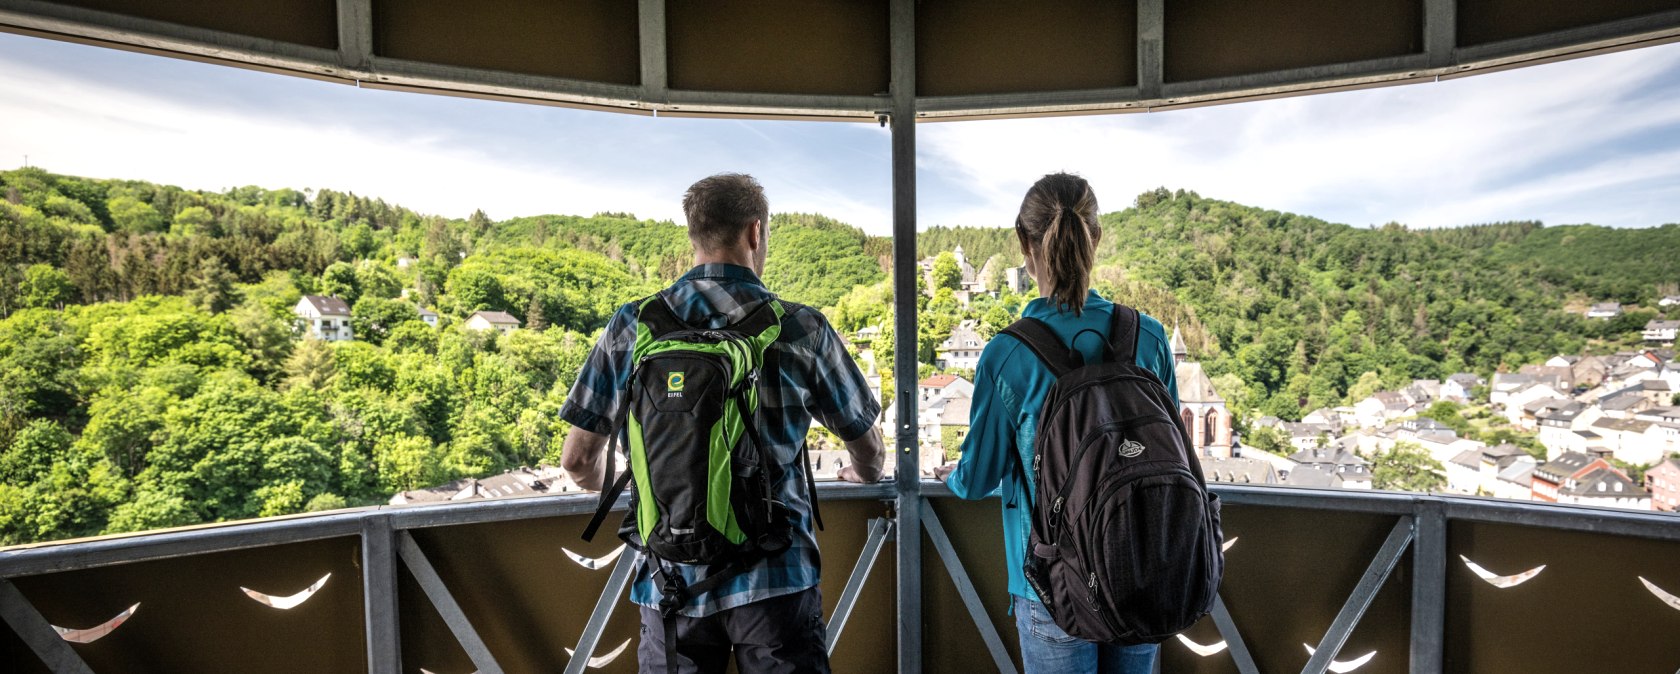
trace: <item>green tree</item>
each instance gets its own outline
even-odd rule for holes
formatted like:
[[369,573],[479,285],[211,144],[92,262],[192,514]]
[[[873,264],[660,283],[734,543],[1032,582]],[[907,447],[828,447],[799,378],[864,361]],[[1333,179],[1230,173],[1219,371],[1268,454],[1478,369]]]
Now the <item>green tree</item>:
[[35,482],[45,477],[55,463],[65,460],[74,439],[72,435],[54,420],[38,419],[31,422],[16,434],[9,446],[0,456],[0,481],[15,484],[26,484]]
[[1366,371],[1360,375],[1357,381],[1349,388],[1346,400],[1347,404],[1355,404],[1369,397],[1382,390],[1383,385],[1380,375],[1373,371]]
[[200,265],[198,277],[188,298],[200,308],[209,313],[222,313],[235,304],[237,292],[234,286],[236,279],[218,256],[207,256]]
[[939,289],[949,289],[953,291],[960,289],[963,278],[961,269],[954,255],[949,252],[942,252],[934,259],[932,271],[932,285],[936,292]]
[[117,506],[112,512],[108,523],[103,532],[109,534],[142,531],[171,527],[190,525],[203,521],[184,497],[168,491],[152,490],[142,490],[137,492],[132,501]]
[[129,196],[118,196],[107,202],[107,209],[113,222],[119,231],[140,234],[164,231],[166,220],[152,205]]
[[35,264],[26,268],[20,289],[21,305],[28,307],[55,309],[62,308],[76,297],[77,289],[66,273],[46,264]]
[[334,262],[323,271],[320,280],[320,290],[322,294],[341,298],[351,305],[355,305],[361,297],[361,285],[355,267],[348,263],[342,262]]
[[197,236],[210,237],[220,237],[222,233],[214,216],[209,210],[201,206],[190,206],[177,212],[170,230],[171,234],[187,237]]
[[1422,492],[1435,492],[1446,488],[1445,468],[1419,445],[1409,442],[1398,442],[1387,450],[1379,453],[1373,458],[1373,486],[1377,489]]
[[383,344],[393,329],[407,322],[419,322],[420,318],[417,308],[406,301],[386,299],[368,296],[363,298],[353,307],[351,320],[354,333],[358,338],[376,344]]
[[335,377],[334,354],[328,342],[309,338],[301,341],[286,362],[284,388],[301,388],[318,391],[327,387]]

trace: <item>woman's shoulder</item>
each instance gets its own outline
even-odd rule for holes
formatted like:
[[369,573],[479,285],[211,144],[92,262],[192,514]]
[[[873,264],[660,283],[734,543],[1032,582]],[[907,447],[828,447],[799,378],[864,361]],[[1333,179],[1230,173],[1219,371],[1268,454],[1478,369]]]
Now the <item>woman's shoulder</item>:
[[1138,349],[1139,353],[1147,353],[1157,350],[1168,350],[1168,338],[1163,324],[1156,318],[1139,310]]

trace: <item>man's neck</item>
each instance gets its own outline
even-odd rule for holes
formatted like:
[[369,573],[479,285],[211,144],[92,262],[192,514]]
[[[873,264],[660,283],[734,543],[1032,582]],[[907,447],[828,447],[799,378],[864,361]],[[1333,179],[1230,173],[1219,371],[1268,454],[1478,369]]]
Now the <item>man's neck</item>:
[[737,250],[727,250],[723,251],[695,251],[695,265],[716,264],[729,264],[743,267],[758,273],[754,268],[751,251]]

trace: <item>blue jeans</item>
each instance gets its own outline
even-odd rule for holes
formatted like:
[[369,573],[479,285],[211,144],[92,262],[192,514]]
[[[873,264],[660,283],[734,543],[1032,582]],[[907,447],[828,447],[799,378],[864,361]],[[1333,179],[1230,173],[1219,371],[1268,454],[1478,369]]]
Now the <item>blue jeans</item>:
[[1041,603],[1020,597],[1013,597],[1015,613],[1025,674],[1059,674],[1082,673],[1121,674],[1152,674],[1159,645],[1119,646],[1095,643],[1067,635],[1054,621]]

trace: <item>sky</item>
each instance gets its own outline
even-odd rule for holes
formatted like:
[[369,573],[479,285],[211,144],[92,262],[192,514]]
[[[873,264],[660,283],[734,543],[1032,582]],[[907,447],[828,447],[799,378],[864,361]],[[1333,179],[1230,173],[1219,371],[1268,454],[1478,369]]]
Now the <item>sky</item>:
[[[877,124],[661,118],[376,90],[0,33],[0,170],[28,164],[66,175],[144,180],[209,191],[247,185],[352,191],[431,214],[462,218],[479,208],[495,219],[551,213],[580,214],[614,211],[681,221],[680,195],[695,179],[722,171],[750,172],[764,183],[774,211],[818,212],[883,235],[891,231],[890,138]],[[1440,82],[1153,113],[926,124],[917,127],[919,225],[1008,225],[1027,187],[1045,172],[1072,171],[1090,179],[1104,211],[1123,209],[1142,191],[1163,187],[1359,226],[1398,222],[1417,228],[1516,220],[1640,227],[1680,222],[1680,43]]]

